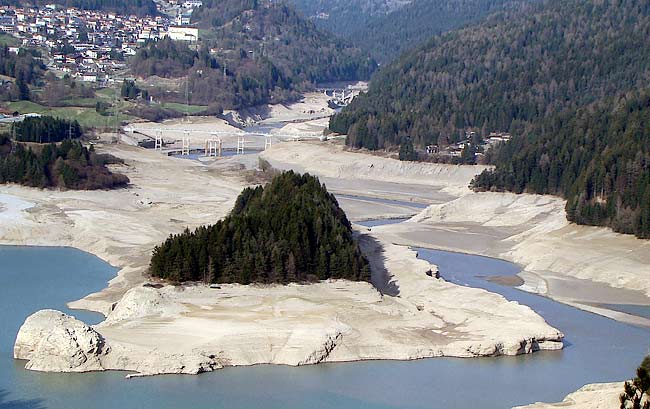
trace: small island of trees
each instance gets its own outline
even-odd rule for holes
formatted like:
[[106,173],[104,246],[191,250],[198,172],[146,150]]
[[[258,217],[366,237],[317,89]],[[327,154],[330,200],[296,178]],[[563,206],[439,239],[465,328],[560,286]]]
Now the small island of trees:
[[171,236],[154,250],[150,265],[151,275],[172,281],[200,281],[212,283],[270,283],[311,282],[328,278],[370,281],[370,272],[367,260],[361,255],[358,244],[353,239],[350,223],[334,197],[317,178],[308,174],[300,175],[290,171],[278,175],[265,187],[246,188],[239,196],[231,213],[224,219],[213,225],[200,227],[192,232],[187,229],[184,233]]

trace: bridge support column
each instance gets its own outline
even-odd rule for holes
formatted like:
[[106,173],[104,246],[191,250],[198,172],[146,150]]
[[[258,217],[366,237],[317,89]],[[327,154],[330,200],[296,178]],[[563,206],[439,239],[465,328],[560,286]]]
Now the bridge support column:
[[189,155],[190,153],[190,143],[189,132],[185,131],[182,140],[182,144],[181,155]]
[[222,145],[221,140],[222,139],[212,139],[210,140],[206,140],[206,145],[205,156],[212,157],[221,156]]
[[157,130],[155,138],[155,142],[154,149],[157,150],[161,150],[162,152],[163,145],[162,132]]
[[264,148],[265,150],[272,147],[272,140],[270,135],[266,135],[268,136],[265,136],[265,146]]
[[244,136],[238,136],[237,155],[244,154],[245,146],[245,141]]

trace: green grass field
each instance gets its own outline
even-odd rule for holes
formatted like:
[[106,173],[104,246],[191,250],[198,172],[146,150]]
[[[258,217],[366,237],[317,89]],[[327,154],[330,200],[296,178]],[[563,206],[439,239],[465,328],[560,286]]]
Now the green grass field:
[[[93,103],[92,108],[84,107],[46,107],[30,101],[17,101],[6,104],[7,109],[18,112],[22,114],[27,113],[37,113],[43,115],[48,115],[70,120],[77,120],[82,127],[112,127],[115,123],[115,118],[110,116],[102,116],[96,112]],[[119,121],[128,121],[135,118],[129,115],[119,114]]]
[[161,106],[163,108],[170,109],[184,114],[188,114],[192,115],[206,110],[209,106],[197,105],[187,105],[179,103],[174,103],[168,102],[170,103],[162,103]]

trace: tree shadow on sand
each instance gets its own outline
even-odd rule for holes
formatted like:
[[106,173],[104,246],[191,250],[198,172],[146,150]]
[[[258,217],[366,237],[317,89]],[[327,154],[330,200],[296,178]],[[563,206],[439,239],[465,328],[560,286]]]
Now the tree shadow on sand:
[[7,400],[9,392],[0,389],[0,409],[47,409],[42,399],[16,400]]
[[379,241],[373,237],[368,235],[361,235],[359,242],[363,253],[367,258],[370,264],[371,272],[371,282],[375,288],[383,294],[391,296],[398,296],[400,292],[398,284],[394,281],[392,276],[385,266],[385,258],[383,250],[383,247]]

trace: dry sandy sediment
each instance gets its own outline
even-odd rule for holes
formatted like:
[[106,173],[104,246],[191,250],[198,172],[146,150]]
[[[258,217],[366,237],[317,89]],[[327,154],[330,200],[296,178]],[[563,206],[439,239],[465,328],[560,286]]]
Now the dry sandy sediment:
[[[272,143],[298,138],[319,138],[328,124],[328,118],[334,111],[328,107],[328,97],[320,93],[307,93],[301,101],[285,105],[278,104],[246,109],[240,112],[232,111],[226,112],[225,116],[228,120],[210,116],[192,116],[167,120],[158,123],[152,122],[132,122],[127,128],[127,133],[122,136],[122,141],[128,144],[136,145],[140,141],[151,140],[160,134],[167,148],[181,149],[183,137],[189,138],[191,149],[204,149],[206,140],[220,138],[224,149],[232,149],[237,147],[239,134],[250,132],[255,129],[248,127],[256,125],[281,125],[276,129],[272,130]],[[265,136],[247,134],[245,142],[246,148],[259,150],[265,147]]]
[[[3,200],[14,214],[10,222],[0,225],[1,243],[15,244],[68,245],[94,253],[122,269],[106,289],[70,305],[102,312],[109,318],[96,328],[112,351],[100,359],[102,369],[127,369],[147,374],[166,373],[195,373],[230,365],[265,363],[297,364],[365,359],[410,359],[433,356],[470,356],[526,353],[540,348],[553,349],[561,347],[560,334],[530,309],[485,291],[456,286],[428,276],[426,272],[433,268],[405,247],[391,246],[380,234],[365,235],[365,246],[373,251],[373,263],[382,265],[399,289],[399,297],[381,295],[370,284],[333,281],[307,286],[280,286],[264,287],[224,286],[219,290],[198,286],[153,288],[141,286],[152,248],[171,233],[190,227],[213,222],[227,213],[245,183],[239,173],[228,168],[237,158],[202,163],[190,160],[170,158],[132,146],[117,145],[102,148],[124,159],[127,165],[119,169],[131,178],[132,186],[124,190],[100,192],[73,192],[45,191],[17,186],[3,186],[0,191],[20,200]],[[32,363],[33,368],[47,369],[47,362]],[[455,170],[434,171],[441,175]],[[385,247],[383,253],[376,250],[378,245]]]
[[303,98],[296,102],[288,104],[271,104],[248,108],[237,111],[226,111],[225,114],[233,120],[243,126],[252,125],[261,121],[269,123],[273,122],[306,121],[315,120],[321,118],[327,118],[335,112],[328,105],[329,97],[319,92],[311,92],[303,95]]
[[[592,303],[629,304],[649,305],[650,285],[650,242],[637,239],[631,236],[617,234],[606,228],[573,225],[566,221],[563,200],[547,196],[494,193],[473,193],[466,187],[473,175],[447,169],[441,178],[419,169],[424,164],[412,164],[413,168],[410,172],[402,173],[403,165],[391,164],[377,158],[358,154],[340,152],[342,148],[311,144],[290,150],[283,146],[263,154],[266,158],[284,168],[295,168],[313,172],[322,176],[355,178],[360,170],[356,186],[359,191],[368,190],[364,169],[374,168],[380,161],[383,174],[378,172],[373,177],[409,184],[420,183],[439,188],[458,197],[434,204],[407,222],[372,228],[373,232],[383,235],[385,241],[423,247],[428,247],[498,257],[519,263],[525,270],[519,274],[525,281],[521,289],[542,294],[568,304],[622,321],[640,325],[650,325],[650,320],[602,308],[596,307]],[[588,385],[570,395],[561,404],[531,404],[530,408],[568,407],[575,408],[618,408],[618,396],[621,391],[621,383]],[[419,197],[411,192],[406,192],[402,200]]]
[[615,383],[592,384],[584,386],[577,391],[570,394],[561,402],[555,403],[537,403],[525,406],[516,407],[512,409],[550,409],[557,408],[580,409],[614,409],[620,406],[619,397],[623,390],[623,382],[613,382]]
[[[529,291],[537,292],[590,311],[628,322],[650,324],[649,320],[592,306],[597,303],[650,305],[650,241],[636,239],[632,236],[617,234],[606,228],[579,226],[566,222],[563,200],[555,197],[534,195],[517,195],[505,193],[473,193],[467,187],[473,176],[485,168],[398,162],[394,160],[345,151],[343,147],[330,144],[304,143],[297,146],[281,145],[261,154],[279,168],[292,168],[313,172],[322,177],[352,180],[347,190],[356,188],[360,193],[368,190],[368,179],[381,180],[399,184],[419,184],[422,189],[446,193],[449,197],[431,206],[405,223],[375,228],[387,235],[389,241],[408,245],[437,248],[503,258],[517,263],[525,269],[520,276],[526,281],[522,288]],[[404,200],[417,197],[412,193],[404,190]],[[376,191],[372,195],[382,195]]]
[[[181,231],[187,226],[192,227],[218,220],[230,210],[236,196],[244,186],[241,178],[191,160],[164,157],[159,153],[125,145],[114,145],[108,150],[126,161],[126,165],[116,169],[131,178],[132,185],[127,189],[91,192],[42,190],[13,185],[0,186],[0,199],[9,209],[0,214],[0,244],[71,246],[95,254],[111,264],[122,269],[101,294],[88,296],[83,301],[74,303],[74,307],[95,310],[106,314],[113,303],[119,300],[126,290],[142,282],[152,248],[172,233]],[[218,162],[224,166],[233,160],[225,159]]]

